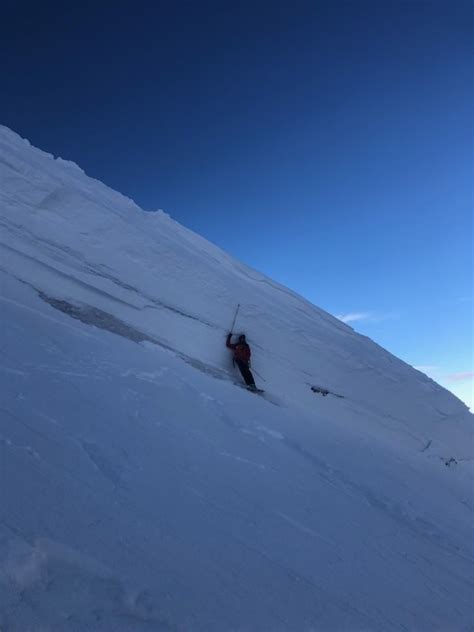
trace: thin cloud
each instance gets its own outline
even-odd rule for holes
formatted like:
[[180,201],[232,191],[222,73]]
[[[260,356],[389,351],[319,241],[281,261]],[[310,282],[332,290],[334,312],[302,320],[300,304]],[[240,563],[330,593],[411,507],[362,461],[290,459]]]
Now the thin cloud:
[[399,318],[399,314],[395,313],[396,312],[390,313],[379,314],[372,312],[349,312],[351,313],[335,315],[337,318],[343,322],[346,323],[365,321],[371,323],[380,323],[389,320],[395,320]]
[[373,314],[369,312],[356,312],[352,313],[337,315],[336,317],[343,322],[346,323],[358,321],[372,319]]
[[464,372],[454,373],[446,375],[446,378],[451,381],[456,381],[456,382],[468,380],[474,378],[474,371],[467,371],[469,372]]

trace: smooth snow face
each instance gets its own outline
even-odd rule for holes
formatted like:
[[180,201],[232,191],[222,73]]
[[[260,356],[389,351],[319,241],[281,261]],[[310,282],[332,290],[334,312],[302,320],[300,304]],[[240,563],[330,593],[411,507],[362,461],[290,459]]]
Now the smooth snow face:
[[[131,201],[88,177],[76,166],[43,153],[0,126],[1,376],[0,430],[0,628],[8,630],[373,630],[468,630],[473,625],[472,462],[472,415],[453,395],[333,317],[259,273],[243,265],[161,213],[144,213]],[[241,306],[235,331],[245,331],[252,347],[257,383],[266,389],[263,395],[252,394],[232,384],[239,381],[224,343],[238,302]],[[311,390],[312,386],[332,391],[326,396]]]

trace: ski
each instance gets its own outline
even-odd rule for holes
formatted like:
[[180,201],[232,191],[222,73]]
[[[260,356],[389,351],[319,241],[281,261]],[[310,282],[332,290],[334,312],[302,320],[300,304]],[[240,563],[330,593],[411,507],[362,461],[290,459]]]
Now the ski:
[[250,388],[244,384],[238,382],[234,382],[235,385],[240,387],[241,388],[250,392],[256,393],[260,393],[259,394],[266,392],[264,390],[256,387],[254,388]]

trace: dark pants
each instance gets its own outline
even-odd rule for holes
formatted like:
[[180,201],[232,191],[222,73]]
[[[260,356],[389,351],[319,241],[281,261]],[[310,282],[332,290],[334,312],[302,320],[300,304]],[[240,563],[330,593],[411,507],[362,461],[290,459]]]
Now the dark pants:
[[239,368],[243,378],[247,386],[255,386],[255,381],[251,372],[246,362],[235,358],[235,363]]

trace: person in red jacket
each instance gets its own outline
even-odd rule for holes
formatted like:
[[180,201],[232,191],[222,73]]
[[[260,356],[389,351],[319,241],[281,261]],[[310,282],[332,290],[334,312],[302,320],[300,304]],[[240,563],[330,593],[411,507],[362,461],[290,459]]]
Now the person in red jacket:
[[255,381],[250,369],[250,363],[251,351],[249,346],[246,341],[246,338],[244,334],[240,335],[237,343],[231,343],[232,332],[227,335],[226,346],[234,351],[234,362],[239,368],[243,378],[246,384],[249,389],[256,389]]

